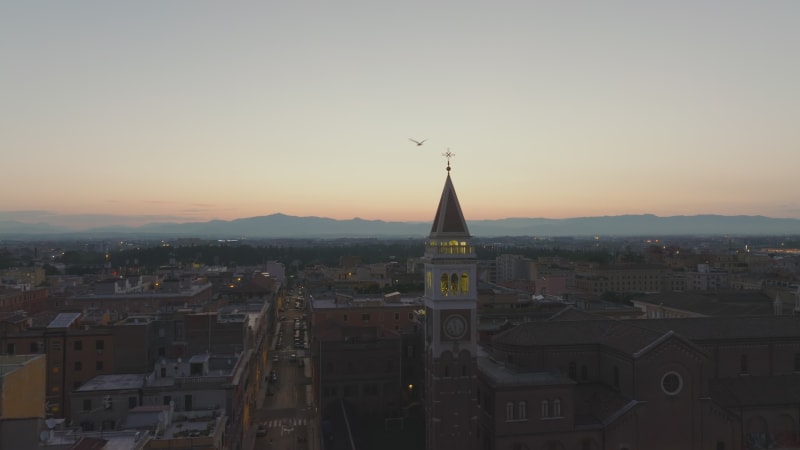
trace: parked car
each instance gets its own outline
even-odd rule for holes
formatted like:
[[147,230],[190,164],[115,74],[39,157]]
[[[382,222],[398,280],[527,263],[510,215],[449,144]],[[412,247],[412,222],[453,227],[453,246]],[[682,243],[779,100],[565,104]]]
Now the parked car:
[[257,425],[256,432],[256,436],[258,437],[262,437],[267,435],[268,428],[267,427],[266,423],[260,423]]

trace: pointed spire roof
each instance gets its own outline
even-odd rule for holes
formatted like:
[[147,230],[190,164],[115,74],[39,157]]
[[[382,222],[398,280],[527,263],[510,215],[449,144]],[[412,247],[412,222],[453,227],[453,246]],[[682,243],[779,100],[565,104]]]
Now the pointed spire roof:
[[470,236],[450,175],[450,168],[448,163],[448,171],[446,180],[430,233],[430,238],[469,238]]

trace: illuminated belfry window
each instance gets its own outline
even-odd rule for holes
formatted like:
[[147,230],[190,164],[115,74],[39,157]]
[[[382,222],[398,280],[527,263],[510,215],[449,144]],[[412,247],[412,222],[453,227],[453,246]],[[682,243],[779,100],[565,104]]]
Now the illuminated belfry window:
[[441,276],[440,285],[441,293],[445,296],[449,294],[449,283],[447,274],[442,274]]
[[452,240],[448,241],[443,241],[429,240],[428,247],[431,252],[446,255],[471,255],[473,252],[473,247],[465,241]]
[[442,274],[440,278],[440,288],[442,295],[448,296],[465,295],[469,293],[469,274],[465,272],[459,275],[455,273],[451,274]]

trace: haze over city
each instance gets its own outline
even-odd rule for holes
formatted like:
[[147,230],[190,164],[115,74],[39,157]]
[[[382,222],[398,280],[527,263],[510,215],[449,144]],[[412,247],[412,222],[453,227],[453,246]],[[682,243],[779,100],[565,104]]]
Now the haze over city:
[[452,177],[468,220],[526,217],[558,218],[650,213],[662,216],[712,214],[800,218],[795,179],[800,163],[800,96],[797,89],[800,3],[790,1],[752,2],[434,2],[282,4],[276,1],[242,5],[192,1],[115,4],[79,1],[62,3],[8,2],[0,5],[0,134],[3,147],[0,210],[1,220],[54,221],[58,215],[118,215],[117,224],[137,225],[148,222],[226,220],[272,214],[429,222],[445,175],[445,150],[454,152]]

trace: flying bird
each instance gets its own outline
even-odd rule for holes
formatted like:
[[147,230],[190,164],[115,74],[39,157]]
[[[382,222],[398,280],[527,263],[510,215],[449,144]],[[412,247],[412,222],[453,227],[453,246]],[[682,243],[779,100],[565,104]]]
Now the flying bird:
[[422,141],[418,141],[414,139],[409,138],[410,141],[414,142],[417,146],[421,146],[427,139],[423,139]]

